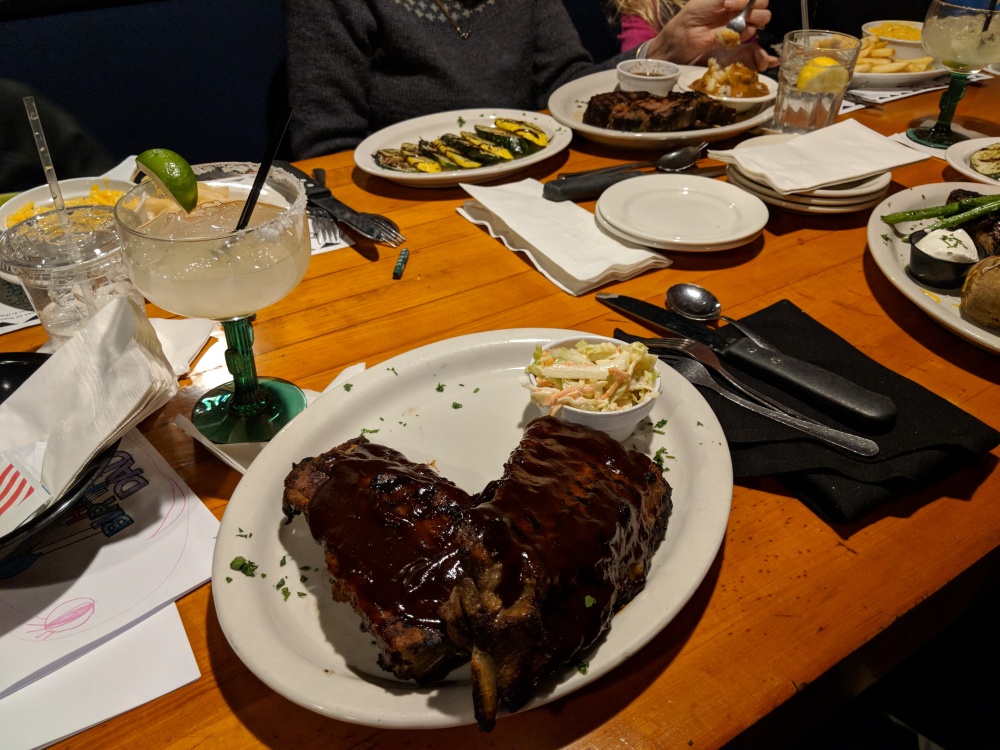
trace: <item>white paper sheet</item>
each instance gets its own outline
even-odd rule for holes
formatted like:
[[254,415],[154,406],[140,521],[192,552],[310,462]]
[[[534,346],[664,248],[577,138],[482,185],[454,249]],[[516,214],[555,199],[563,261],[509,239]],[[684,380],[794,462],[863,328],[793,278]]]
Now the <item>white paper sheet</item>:
[[198,679],[200,672],[175,604],[169,604],[113,639],[84,655],[69,665],[0,700],[0,744],[7,750],[23,750],[47,746],[141,705]]
[[141,434],[134,430],[126,434],[119,449],[87,495],[63,521],[25,551],[0,565],[0,698],[21,689],[124,631],[139,619],[209,580],[218,521]]

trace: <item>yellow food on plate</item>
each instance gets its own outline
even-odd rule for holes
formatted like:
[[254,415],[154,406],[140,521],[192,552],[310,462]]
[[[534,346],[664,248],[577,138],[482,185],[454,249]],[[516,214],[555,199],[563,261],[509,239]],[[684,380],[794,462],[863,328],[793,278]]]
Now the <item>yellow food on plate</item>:
[[848,70],[835,60],[829,57],[822,56],[811,59],[803,67],[797,79],[796,86],[798,91],[818,94],[835,93],[846,87],[850,77]]
[[921,30],[919,27],[907,24],[892,22],[885,22],[869,29],[870,33],[879,37],[905,41],[921,41]]
[[[90,187],[88,195],[65,199],[65,206],[96,205],[113,206],[124,193],[122,191],[102,188],[99,182]],[[8,227],[38,214],[53,210],[52,203],[37,205],[33,202],[29,202],[6,217],[6,226]]]
[[903,73],[922,72],[928,70],[935,59],[931,56],[917,58],[896,60],[896,49],[888,45],[887,41],[876,35],[863,37],[861,41],[861,47],[855,69],[855,73]]
[[734,47],[740,44],[741,39],[739,34],[731,29],[724,27],[716,30],[714,34],[715,40],[717,44],[723,47],[730,48]]
[[733,63],[724,68],[712,57],[708,62],[708,70],[703,76],[690,84],[691,89],[710,95],[739,98],[752,98],[766,96],[769,92],[768,88],[759,80],[757,71],[741,63]]

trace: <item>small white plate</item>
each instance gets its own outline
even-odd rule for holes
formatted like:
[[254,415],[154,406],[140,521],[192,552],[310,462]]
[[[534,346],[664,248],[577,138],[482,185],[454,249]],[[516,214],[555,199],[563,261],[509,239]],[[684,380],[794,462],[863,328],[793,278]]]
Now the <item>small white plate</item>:
[[[540,113],[511,109],[478,108],[437,113],[407,120],[382,129],[366,138],[355,150],[354,159],[358,168],[367,173],[409,187],[428,188],[449,187],[464,183],[482,183],[513,174],[553,156],[566,148],[572,140],[572,131],[548,116]],[[402,143],[436,139],[446,133],[458,134],[462,131],[472,131],[475,125],[492,125],[497,118],[516,119],[534,124],[546,132],[549,144],[539,151],[507,162],[470,169],[451,170],[438,173],[408,173],[384,169],[376,164],[373,155],[380,149],[399,148]]]
[[949,165],[966,177],[975,181],[991,185],[1000,185],[1000,180],[982,174],[974,170],[970,164],[970,158],[976,152],[995,143],[1000,142],[998,137],[973,139],[957,143],[949,147],[944,154]]
[[679,250],[708,251],[728,249],[745,244],[757,236],[767,222],[769,210],[760,199],[734,186],[713,179],[675,174],[652,174],[619,182],[604,191],[597,203],[596,211],[611,225],[641,242],[655,247]]
[[823,212],[836,213],[845,210],[856,210],[860,207],[869,207],[875,205],[885,197],[887,186],[860,197],[846,197],[827,198],[795,193],[786,195],[778,193],[767,186],[748,178],[734,166],[730,164],[727,168],[727,178],[731,184],[736,184],[752,192],[766,202],[776,205],[794,204],[822,209],[827,208],[832,210]]
[[[339,720],[384,728],[426,728],[474,724],[469,666],[455,670],[447,681],[423,688],[396,679],[376,665],[377,651],[350,606],[332,602],[324,554],[301,517],[286,525],[281,508],[284,479],[293,464],[367,431],[371,440],[398,450],[413,461],[428,462],[466,491],[477,492],[502,474],[503,464],[537,413],[520,381],[535,346],[584,332],[553,329],[516,329],[467,335],[427,345],[371,367],[318,399],[265,446],[233,493],[220,526],[213,563],[213,596],[221,628],[238,657],[267,685],[299,706]],[[682,610],[710,570],[726,532],[733,490],[730,451],[717,417],[698,391],[665,363],[657,363],[663,387],[649,418],[659,429],[640,429],[625,444],[650,456],[669,452],[666,477],[672,488],[673,507],[665,537],[652,558],[645,589],[615,616],[605,637],[588,656],[587,674],[569,668],[547,683],[528,708],[553,701],[595,681],[636,654]],[[259,564],[258,576],[249,578],[229,568],[236,555]],[[290,595],[286,602],[280,588],[287,583]]]
[[936,83],[935,79],[941,78],[941,86],[947,86],[949,74],[947,70],[938,65],[927,70],[918,72],[882,73],[871,73],[855,72],[852,77],[848,89],[867,89],[881,91],[890,91],[911,88],[924,88]]
[[[701,142],[715,142],[753,129],[769,122],[773,114],[773,107],[767,107],[760,112],[739,116],[733,124],[712,128],[681,131],[648,133],[611,130],[584,124],[582,118],[591,97],[596,94],[613,91],[617,84],[616,71],[612,70],[591,74],[563,85],[550,95],[547,106],[557,121],[588,139],[597,143],[628,149],[659,149],[670,146]],[[695,69],[704,73],[708,68],[680,65],[682,72]]]
[[994,63],[986,66],[985,71],[991,74],[996,75],[1000,75],[1000,63]]
[[[960,294],[924,286],[912,278],[906,271],[909,261],[909,247],[880,217],[890,213],[934,206],[943,205],[952,189],[965,189],[984,194],[1000,194],[1000,185],[990,186],[974,183],[952,182],[925,185],[901,191],[884,200],[872,213],[867,226],[868,247],[876,263],[891,283],[920,308],[938,322],[971,342],[991,351],[1000,352],[1000,332],[986,328],[962,316],[960,309]],[[908,234],[928,224],[931,220],[900,224],[896,227],[901,234]]]
[[797,213],[806,214],[836,214],[849,213],[874,207],[883,199],[885,191],[882,191],[869,200],[823,204],[813,202],[790,200],[793,196],[784,196],[774,193],[767,194],[759,191],[754,187],[740,181],[739,172],[734,175],[735,171],[731,166],[727,172],[730,183],[753,194],[767,204]]

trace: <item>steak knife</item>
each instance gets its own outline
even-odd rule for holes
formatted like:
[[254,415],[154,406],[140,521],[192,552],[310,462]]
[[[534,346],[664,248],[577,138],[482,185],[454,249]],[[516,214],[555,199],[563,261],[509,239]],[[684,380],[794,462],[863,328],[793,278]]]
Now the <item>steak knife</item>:
[[276,160],[274,164],[292,174],[304,183],[308,202],[323,209],[336,219],[342,222],[366,238],[378,241],[382,239],[382,234],[378,226],[369,218],[361,214],[334,197],[328,188],[316,182],[310,175],[287,162]]
[[765,349],[739,333],[734,339],[729,332],[723,333],[704,324],[687,319],[674,312],[639,299],[610,293],[597,293],[596,298],[607,306],[645,324],[654,329],[696,340],[709,346],[725,359],[745,367],[766,381],[784,386],[790,392],[810,401],[819,408],[847,422],[859,422],[869,427],[886,426],[895,418],[896,407],[893,401],[887,397],[864,388],[835,373],[813,364],[773,350]]
[[[608,188],[616,183],[634,177],[656,173],[636,169],[613,172],[569,176],[548,181],[543,185],[543,197],[552,201],[581,200],[597,199]],[[694,167],[676,173],[687,176],[717,177],[726,173],[726,165],[716,166]]]

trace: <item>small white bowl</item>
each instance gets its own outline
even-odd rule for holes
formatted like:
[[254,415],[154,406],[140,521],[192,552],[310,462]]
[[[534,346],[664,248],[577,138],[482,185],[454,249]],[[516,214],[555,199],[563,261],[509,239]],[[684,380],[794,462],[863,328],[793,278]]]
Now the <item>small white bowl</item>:
[[666,61],[650,59],[633,59],[617,63],[617,76],[619,88],[624,91],[644,91],[659,96],[665,96],[672,91],[681,73],[680,68],[672,63]]
[[[705,94],[713,99],[734,109],[738,114],[752,110],[759,111],[775,100],[778,87],[777,81],[761,74],[757,79],[768,88],[768,94],[757,97],[730,97],[713,94]],[[678,81],[678,88],[684,91],[694,91],[691,85],[705,74],[705,70],[696,70],[687,72],[681,75]]]
[[[893,48],[895,52],[893,59],[899,61],[927,57],[928,53],[924,49],[920,40],[903,40],[883,35],[878,36],[887,42],[888,46]],[[898,24],[922,30],[923,22],[913,21],[891,20],[873,21],[863,24],[862,29],[863,36],[875,36],[872,30],[884,24]]]
[[[661,378],[658,376],[655,382],[655,393],[658,395],[629,408],[611,412],[597,412],[587,411],[567,406],[560,407],[555,416],[563,421],[581,425],[604,432],[616,440],[623,441],[633,433],[643,419],[647,418],[652,411],[661,390]],[[620,345],[627,343],[614,338],[595,335],[577,335],[550,342],[541,347],[545,350],[562,347],[570,348],[583,339],[590,343],[609,342]],[[548,407],[536,405],[542,416],[548,414]],[[535,377],[528,374],[528,381],[535,386]]]

